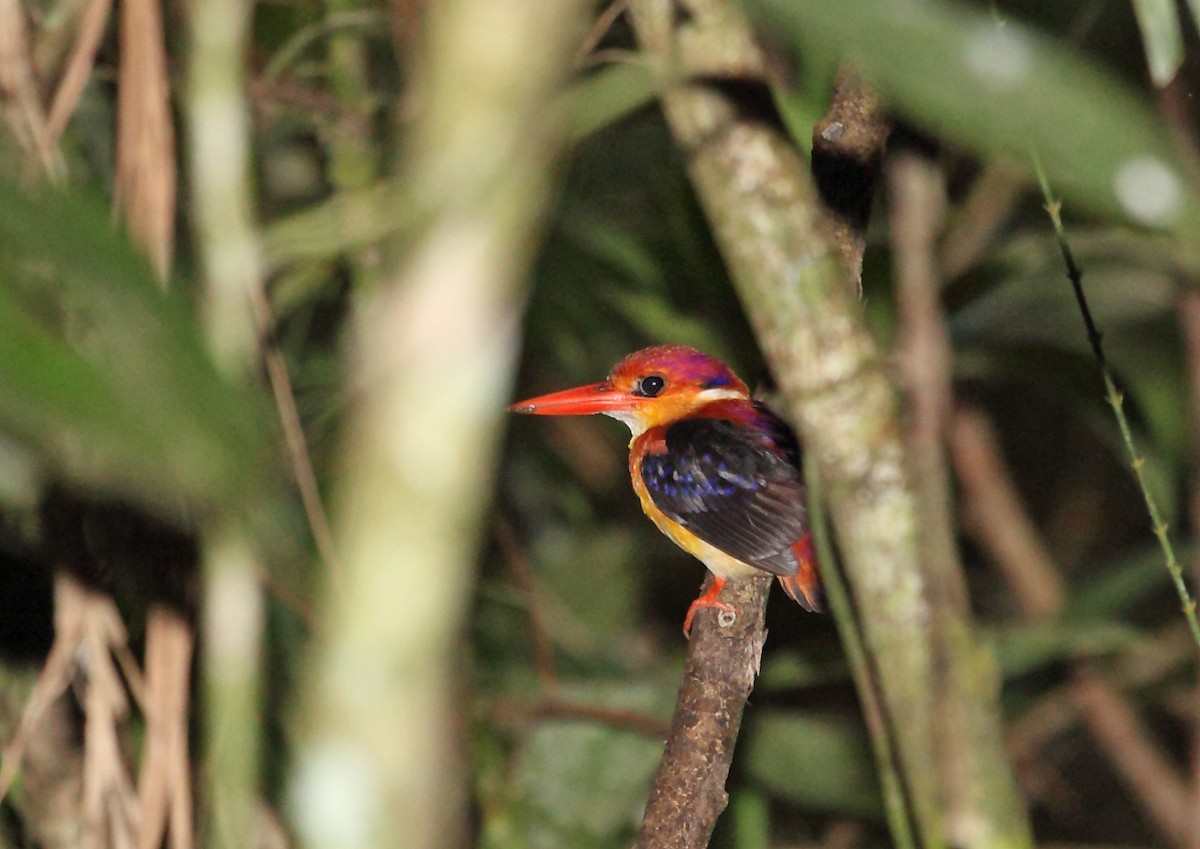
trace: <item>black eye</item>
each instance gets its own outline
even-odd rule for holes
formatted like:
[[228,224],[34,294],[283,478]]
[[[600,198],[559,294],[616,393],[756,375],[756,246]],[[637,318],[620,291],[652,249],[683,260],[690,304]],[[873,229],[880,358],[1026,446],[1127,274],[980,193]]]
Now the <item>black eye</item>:
[[638,380],[633,390],[633,394],[644,397],[654,397],[660,394],[665,387],[666,383],[665,379],[659,375],[648,375]]

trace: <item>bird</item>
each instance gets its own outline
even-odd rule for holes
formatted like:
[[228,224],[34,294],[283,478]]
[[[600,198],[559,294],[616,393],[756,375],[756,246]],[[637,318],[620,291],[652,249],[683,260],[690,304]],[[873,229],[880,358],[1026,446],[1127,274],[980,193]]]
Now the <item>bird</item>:
[[684,634],[690,636],[693,618],[701,608],[733,609],[718,598],[726,583],[764,572],[776,576],[786,593],[806,611],[822,610],[822,589],[812,546],[798,439],[788,425],[761,402],[753,399],[745,383],[723,362],[687,345],[657,345],[637,351],[618,361],[603,381],[534,397],[511,405],[510,412],[538,415],[607,415],[624,423],[630,430],[629,470],[633,488],[647,517],[675,544],[702,562],[715,577],[710,587],[690,605],[683,624]]

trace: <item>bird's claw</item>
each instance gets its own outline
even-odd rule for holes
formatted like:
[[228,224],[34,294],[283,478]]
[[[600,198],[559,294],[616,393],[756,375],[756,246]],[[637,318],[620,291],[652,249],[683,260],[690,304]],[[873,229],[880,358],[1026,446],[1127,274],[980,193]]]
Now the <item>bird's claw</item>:
[[690,639],[690,632],[693,619],[697,611],[702,608],[714,608],[721,611],[718,621],[723,628],[731,625],[736,619],[736,613],[733,606],[720,601],[703,596],[693,601],[688,610],[684,620],[683,629],[685,636]]

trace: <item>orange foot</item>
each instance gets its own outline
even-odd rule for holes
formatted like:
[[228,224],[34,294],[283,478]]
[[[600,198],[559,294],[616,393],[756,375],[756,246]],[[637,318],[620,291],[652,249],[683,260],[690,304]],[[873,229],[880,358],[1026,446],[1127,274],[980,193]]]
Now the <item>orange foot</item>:
[[714,576],[713,582],[708,590],[692,602],[687,612],[683,626],[684,636],[690,638],[690,629],[695,613],[701,608],[715,608],[726,611],[733,612],[734,608],[730,605],[719,601],[718,597],[726,582],[724,578]]

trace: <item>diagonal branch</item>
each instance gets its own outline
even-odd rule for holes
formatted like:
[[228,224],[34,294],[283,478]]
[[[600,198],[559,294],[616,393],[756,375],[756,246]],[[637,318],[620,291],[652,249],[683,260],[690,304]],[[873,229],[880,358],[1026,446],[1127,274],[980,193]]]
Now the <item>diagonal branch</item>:
[[637,849],[702,849],[707,846],[717,819],[729,801],[725,786],[745,705],[755,680],[766,635],[763,616],[772,579],[766,575],[727,584],[720,600],[732,606],[734,612],[703,610],[697,615],[664,755],[659,765],[636,845]]

